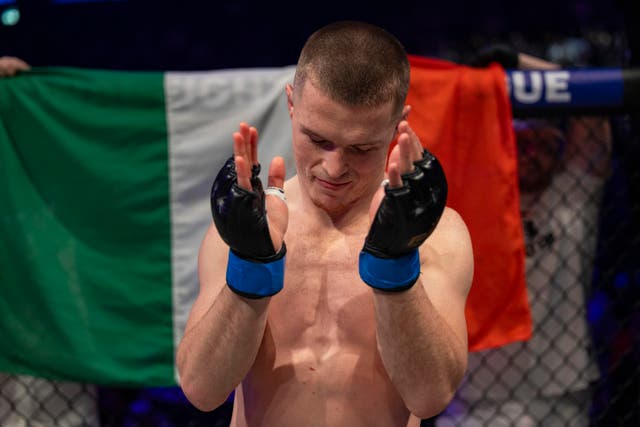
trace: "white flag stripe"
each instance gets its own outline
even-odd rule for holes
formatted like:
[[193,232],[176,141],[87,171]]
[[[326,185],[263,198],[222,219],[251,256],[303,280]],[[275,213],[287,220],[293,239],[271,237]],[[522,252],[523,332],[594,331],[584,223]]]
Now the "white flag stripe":
[[176,349],[182,336],[190,308],[198,292],[197,263],[198,249],[205,232],[211,221],[209,198],[210,188],[215,175],[224,162],[232,153],[232,134],[243,120],[259,129],[259,157],[263,166],[262,179],[266,179],[269,162],[274,155],[283,155],[289,176],[294,171],[291,150],[291,132],[284,85],[292,83],[295,68],[291,66],[282,68],[229,70],[204,72],[172,72],[165,75],[165,91],[168,137],[171,217],[174,345]]

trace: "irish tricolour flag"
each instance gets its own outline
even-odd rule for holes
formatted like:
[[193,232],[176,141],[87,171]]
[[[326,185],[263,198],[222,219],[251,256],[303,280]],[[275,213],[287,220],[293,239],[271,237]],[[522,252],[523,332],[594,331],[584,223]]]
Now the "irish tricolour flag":
[[[207,72],[125,72],[64,68],[40,68],[0,82],[0,371],[105,384],[175,385],[174,356],[190,307],[198,291],[197,255],[200,242],[210,222],[209,191],[217,170],[232,153],[232,133],[243,120],[257,127],[260,133],[259,155],[265,164],[275,155],[284,156],[289,177],[294,168],[290,147],[291,131],[283,87],[293,79],[293,67],[261,69],[220,70]],[[504,325],[526,324],[527,319],[494,319],[496,329],[484,323],[477,338],[470,328],[472,346],[481,347],[487,331],[499,331],[500,338],[491,337],[491,345],[523,338],[522,328]],[[501,257],[500,264],[512,262],[517,268],[495,281],[510,281],[510,297],[522,286],[519,267],[520,255],[509,248],[511,260]],[[516,183],[509,177],[506,186]]]

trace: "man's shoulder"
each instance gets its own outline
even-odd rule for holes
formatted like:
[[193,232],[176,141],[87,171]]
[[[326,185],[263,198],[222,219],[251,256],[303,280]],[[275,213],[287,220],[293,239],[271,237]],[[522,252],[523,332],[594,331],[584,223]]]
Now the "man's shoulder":
[[285,194],[289,199],[289,193],[293,198],[299,191],[299,184],[298,175],[296,174],[289,178],[284,182],[284,186]]
[[454,209],[450,207],[445,207],[444,211],[436,228],[436,230],[441,229],[447,231],[468,232],[466,223],[460,213]]
[[465,253],[471,251],[471,240],[468,228],[462,216],[455,210],[455,209],[446,207],[433,233],[426,241],[426,247],[433,247],[438,253],[445,254],[457,253],[461,251]]

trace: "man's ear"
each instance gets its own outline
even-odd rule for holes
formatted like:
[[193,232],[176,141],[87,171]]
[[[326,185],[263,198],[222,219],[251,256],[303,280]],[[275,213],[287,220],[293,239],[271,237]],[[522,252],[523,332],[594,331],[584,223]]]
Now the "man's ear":
[[285,90],[286,92],[288,109],[290,117],[291,118],[292,118],[293,110],[293,88],[290,84],[286,84]]
[[395,130],[394,133],[394,138],[397,136],[398,132],[398,126],[401,121],[409,119],[408,118],[409,113],[411,110],[411,106],[406,104],[403,108],[401,117],[400,118],[396,124]]
[[408,118],[408,116],[411,110],[411,106],[409,105],[405,105],[403,108],[403,110],[401,120],[407,120]]

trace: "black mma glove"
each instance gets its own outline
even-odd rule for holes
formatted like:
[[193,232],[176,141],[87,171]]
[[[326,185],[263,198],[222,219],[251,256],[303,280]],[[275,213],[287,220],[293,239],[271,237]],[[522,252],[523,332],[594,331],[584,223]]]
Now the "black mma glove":
[[396,291],[408,289],[416,282],[420,271],[419,253],[418,249],[434,230],[444,210],[447,196],[447,184],[444,172],[438,160],[425,149],[421,160],[414,162],[415,168],[412,172],[402,175],[403,186],[398,188],[385,187],[385,195],[377,211],[360,256],[359,265],[360,277],[369,285],[380,290]]
[[249,298],[259,298],[273,295],[282,289],[284,274],[284,259],[287,250],[284,241],[281,250],[276,253],[270,236],[265,206],[265,194],[259,177],[260,165],[253,165],[251,179],[252,191],[246,190],[238,185],[234,158],[230,157],[220,170],[211,188],[211,209],[214,222],[221,237],[230,247],[229,259],[226,278],[227,284],[234,292]]

